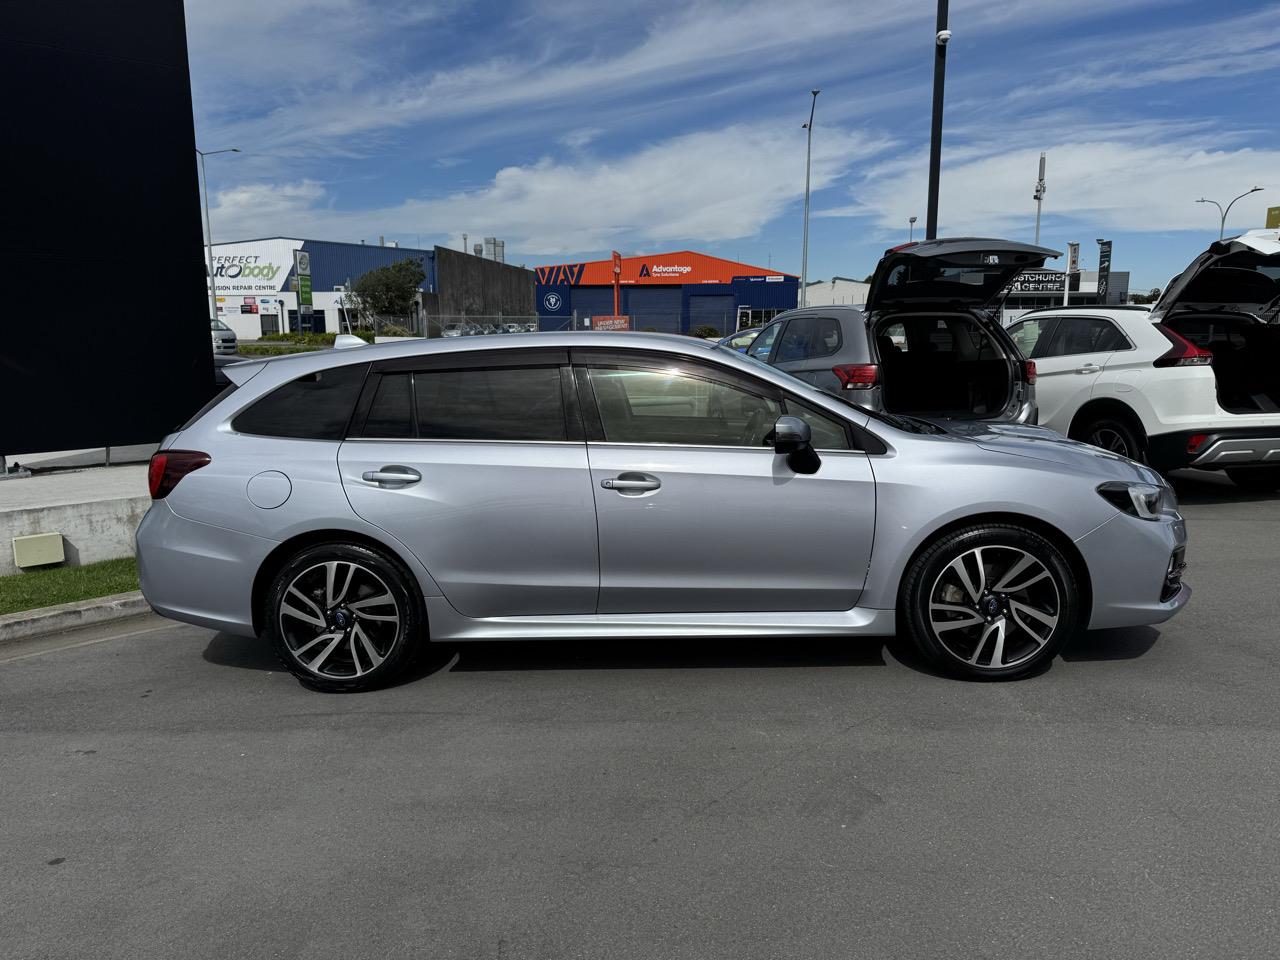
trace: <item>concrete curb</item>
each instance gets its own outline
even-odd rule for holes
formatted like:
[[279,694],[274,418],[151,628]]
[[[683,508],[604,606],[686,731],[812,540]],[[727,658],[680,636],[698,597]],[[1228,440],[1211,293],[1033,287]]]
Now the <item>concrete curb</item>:
[[69,629],[147,614],[151,609],[139,590],[127,593],[79,601],[0,616],[0,646]]

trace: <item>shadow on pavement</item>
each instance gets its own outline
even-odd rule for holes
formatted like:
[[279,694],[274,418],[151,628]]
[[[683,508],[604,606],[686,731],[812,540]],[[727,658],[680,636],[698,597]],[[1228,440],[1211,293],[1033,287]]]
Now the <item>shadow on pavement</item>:
[[1151,626],[1134,627],[1087,631],[1082,633],[1066,645],[1060,654],[1062,659],[1070,662],[1111,661],[1136,659],[1150,651],[1160,637],[1160,631]]
[[212,638],[202,654],[204,660],[215,665],[266,671],[285,670],[269,643],[260,639],[222,633],[218,633]]
[[1210,505],[1236,503],[1280,502],[1280,494],[1252,492],[1237,487],[1223,473],[1197,470],[1181,470],[1172,472],[1169,476],[1181,505]]

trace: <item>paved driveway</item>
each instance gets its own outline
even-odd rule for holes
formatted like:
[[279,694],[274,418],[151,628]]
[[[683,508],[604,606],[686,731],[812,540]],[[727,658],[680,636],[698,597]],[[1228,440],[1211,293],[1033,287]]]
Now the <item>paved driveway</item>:
[[535,643],[464,647],[453,661],[391,691],[330,697],[304,691],[254,642],[153,620],[132,623],[130,635],[0,663],[0,954],[6,957],[661,958],[1267,957],[1280,941],[1280,662],[1280,500],[1246,500],[1225,484],[1186,479],[1180,484],[1191,531],[1192,605],[1167,627],[1088,635],[1041,676],[1011,684],[965,684],[934,677],[879,643],[815,641],[630,644]]

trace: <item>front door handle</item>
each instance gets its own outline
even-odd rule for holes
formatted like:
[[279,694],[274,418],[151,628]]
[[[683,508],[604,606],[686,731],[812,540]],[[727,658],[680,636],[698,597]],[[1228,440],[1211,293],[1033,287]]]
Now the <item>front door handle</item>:
[[362,478],[365,482],[380,485],[406,485],[421,481],[421,475],[418,471],[408,467],[397,465],[387,465],[378,470],[367,471],[362,474]]
[[657,478],[643,473],[623,473],[616,477],[603,479],[599,482],[602,488],[613,490],[624,495],[632,495],[655,491],[661,487],[661,481]]
[[1086,362],[1074,370],[1078,374],[1090,374],[1099,372],[1102,368],[1098,365],[1090,362]]

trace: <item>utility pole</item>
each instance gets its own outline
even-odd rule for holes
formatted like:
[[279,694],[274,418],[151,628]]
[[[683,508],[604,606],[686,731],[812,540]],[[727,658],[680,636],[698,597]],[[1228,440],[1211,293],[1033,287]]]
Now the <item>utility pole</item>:
[[934,80],[928,188],[928,202],[926,222],[926,240],[936,239],[937,233],[941,148],[945,79],[946,49],[952,34],[948,27],[948,0],[938,0],[935,39]]
[[1040,232],[1042,203],[1046,190],[1046,154],[1042,150],[1039,161],[1039,174],[1033,198],[1036,202],[1035,244],[1038,246],[1040,242]]
[[240,152],[239,148],[229,148],[206,152],[195,148],[200,160],[200,178],[203,183],[205,224],[207,247],[207,261],[209,278],[210,320],[216,320],[217,316],[216,284],[214,274],[213,257],[211,233],[211,222],[209,212],[209,188],[205,166],[205,156],[231,152]]
[[807,301],[807,264],[809,240],[810,192],[811,153],[814,117],[816,108],[816,98],[821,91],[817,89],[811,89],[811,111],[809,121],[803,126],[807,131],[806,165],[803,232],[802,253],[802,269],[800,289],[800,307],[805,306]]
[[1196,201],[1198,203],[1211,203],[1218,208],[1220,215],[1220,240],[1224,239],[1225,229],[1225,223],[1231,208],[1236,201],[1255,192],[1265,189],[1258,186],[1254,186],[1249,190],[1229,202],[1224,210],[1219,202],[1202,198]]

